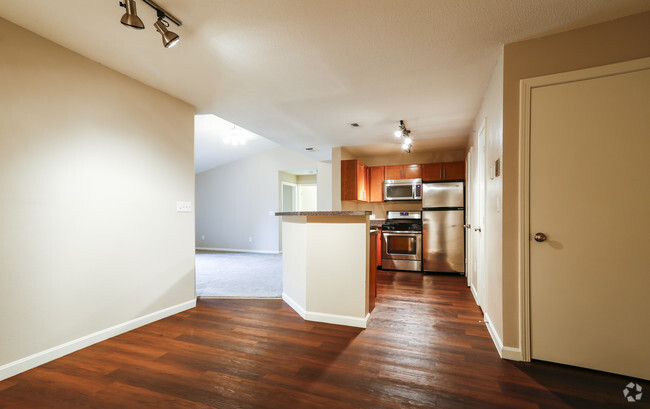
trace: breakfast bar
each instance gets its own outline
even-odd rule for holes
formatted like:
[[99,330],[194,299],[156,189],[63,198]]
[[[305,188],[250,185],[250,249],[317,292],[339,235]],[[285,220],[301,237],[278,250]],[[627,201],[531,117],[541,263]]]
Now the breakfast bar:
[[366,328],[369,320],[371,307],[369,297],[373,292],[371,285],[371,264],[369,258],[371,241],[370,236],[369,211],[307,211],[303,212],[278,212],[274,214],[282,217],[283,283],[282,299],[306,320]]

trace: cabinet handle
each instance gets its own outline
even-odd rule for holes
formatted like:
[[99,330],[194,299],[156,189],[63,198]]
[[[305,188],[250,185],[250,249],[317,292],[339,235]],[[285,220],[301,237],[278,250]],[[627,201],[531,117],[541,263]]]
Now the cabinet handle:
[[446,179],[446,170],[447,169],[443,168],[443,178]]
[[439,178],[441,179],[443,178],[442,174],[443,170],[442,172],[442,165],[439,172]]

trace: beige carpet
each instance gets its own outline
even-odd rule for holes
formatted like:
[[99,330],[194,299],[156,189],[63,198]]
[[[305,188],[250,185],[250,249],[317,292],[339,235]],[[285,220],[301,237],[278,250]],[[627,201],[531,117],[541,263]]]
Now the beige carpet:
[[252,297],[282,297],[282,256],[278,254],[269,254],[197,251],[195,258],[196,262],[196,288],[198,296]]

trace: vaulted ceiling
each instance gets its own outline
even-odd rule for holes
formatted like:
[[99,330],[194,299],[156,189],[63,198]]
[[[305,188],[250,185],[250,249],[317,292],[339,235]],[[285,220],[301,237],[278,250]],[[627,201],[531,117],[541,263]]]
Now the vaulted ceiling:
[[[246,0],[156,0],[184,23],[170,28],[182,37],[176,48],[164,49],[154,28],[155,12],[140,0],[135,0],[146,30],[136,31],[122,26],[119,21],[124,11],[115,0],[94,1],[84,0],[23,0],[0,2],[0,16],[109,67],[194,105],[197,113],[212,113],[293,150],[304,152],[305,147],[316,147],[315,159],[328,159],[331,146],[380,144],[391,141],[393,127],[403,118],[415,137],[414,151],[426,148],[451,149],[464,147],[502,44],[571,29],[649,10],[649,0]],[[348,126],[358,121],[360,128]]]

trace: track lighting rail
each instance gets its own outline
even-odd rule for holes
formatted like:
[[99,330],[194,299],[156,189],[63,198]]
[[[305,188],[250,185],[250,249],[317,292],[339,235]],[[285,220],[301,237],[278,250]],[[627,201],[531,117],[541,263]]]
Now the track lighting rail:
[[152,0],[142,0],[148,5],[156,10],[158,14],[163,14],[165,18],[171,21],[177,25],[177,26],[181,26],[182,24],[181,20],[177,18],[167,11],[162,7]]

